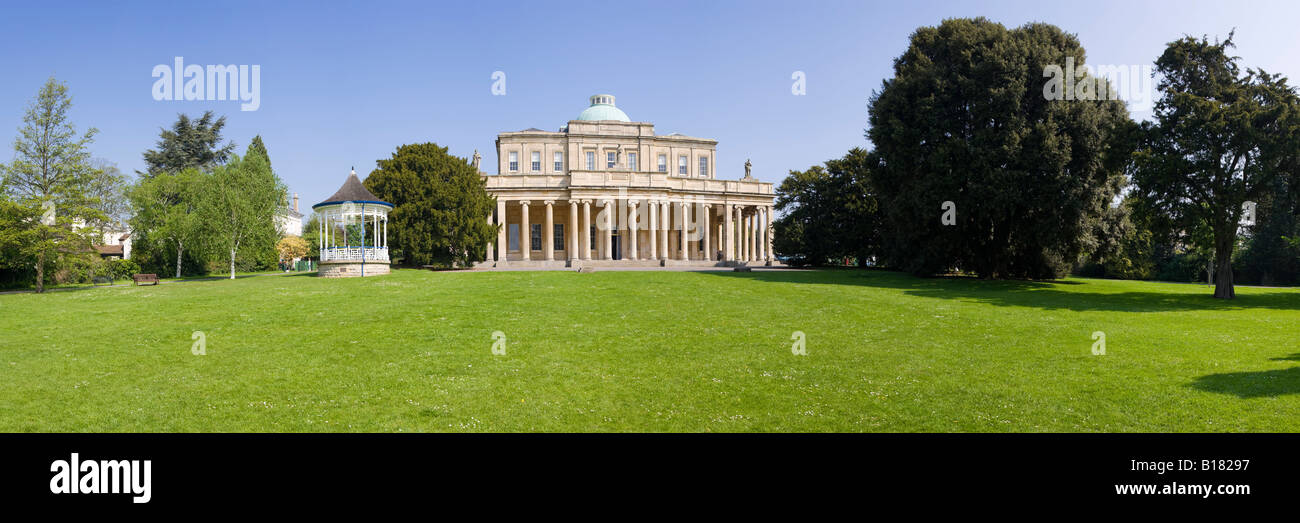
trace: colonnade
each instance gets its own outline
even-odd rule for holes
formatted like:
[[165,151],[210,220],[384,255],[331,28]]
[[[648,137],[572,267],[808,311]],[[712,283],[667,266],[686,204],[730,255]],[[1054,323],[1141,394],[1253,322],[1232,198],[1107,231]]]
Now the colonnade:
[[[496,241],[488,246],[487,261],[568,261],[611,260],[644,261],[669,260],[711,262],[769,263],[773,261],[772,246],[772,209],[770,204],[719,203],[687,199],[636,199],[596,198],[561,200],[545,199],[511,199],[498,194],[496,209],[487,218],[489,225],[501,225]],[[541,207],[539,246],[533,243],[533,209]],[[564,236],[557,247],[556,232]]]

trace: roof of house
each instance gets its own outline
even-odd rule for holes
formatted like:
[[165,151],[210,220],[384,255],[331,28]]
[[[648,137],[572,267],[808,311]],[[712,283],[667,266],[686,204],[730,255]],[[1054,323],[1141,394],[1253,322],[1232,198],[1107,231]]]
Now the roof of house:
[[119,256],[123,255],[123,246],[119,244],[117,245],[94,245],[94,249],[101,255],[115,255]]

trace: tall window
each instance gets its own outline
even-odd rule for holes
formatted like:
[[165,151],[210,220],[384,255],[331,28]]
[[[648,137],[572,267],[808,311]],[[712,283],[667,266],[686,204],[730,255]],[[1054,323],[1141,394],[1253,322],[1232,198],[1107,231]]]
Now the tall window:
[[518,152],[513,151],[509,153],[508,157],[509,159],[509,163],[508,167],[511,172],[518,172]]
[[638,154],[634,152],[628,152],[628,169],[635,171],[638,169]]
[[683,175],[683,176],[688,174],[688,170],[687,155],[680,155],[678,165],[679,175]]
[[666,154],[659,154],[657,163],[658,167],[658,172],[665,173],[667,172],[667,160]]
[[596,244],[596,228],[594,225],[589,227],[589,240],[587,245],[594,247]]
[[587,151],[586,154],[586,170],[595,170],[595,151]]
[[539,151],[535,151],[531,153],[531,168],[532,172],[541,172],[541,155]]
[[542,239],[542,224],[530,224],[531,233],[530,234],[530,250],[534,250],[541,251],[543,246]]
[[516,251],[520,250],[520,235],[519,224],[513,223],[508,225],[508,249],[512,251]]
[[699,159],[699,171],[698,175],[701,177],[708,177],[708,158],[705,156],[701,156]]
[[607,165],[607,169],[611,169],[615,168],[616,164],[616,153],[611,151],[606,153]]
[[553,249],[558,251],[562,250],[566,250],[565,246],[564,229],[564,224],[557,224],[553,224]]
[[563,153],[558,151],[554,152],[553,159],[553,170],[558,173],[559,172],[563,172]]

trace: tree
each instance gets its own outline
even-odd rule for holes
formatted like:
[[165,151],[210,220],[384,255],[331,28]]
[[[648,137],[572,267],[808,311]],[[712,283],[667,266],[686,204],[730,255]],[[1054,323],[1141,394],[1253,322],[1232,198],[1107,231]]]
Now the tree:
[[[984,278],[1054,278],[1063,276],[1094,240],[1092,235],[1123,182],[1123,170],[1129,159],[1132,123],[1122,102],[1115,100],[1056,100],[1045,91],[1045,73],[1071,60],[1081,69],[1086,54],[1076,37],[1048,24],[1031,24],[1012,30],[982,18],[945,20],[939,27],[922,27],[912,34],[908,49],[894,61],[894,77],[885,81],[870,101],[868,136],[880,161],[873,169],[872,182],[881,210],[882,256],[885,264],[925,276],[957,270],[974,272]],[[1086,74],[1073,83],[1109,93],[1106,81],[1094,82]]]
[[207,228],[205,244],[215,253],[228,254],[231,280],[235,277],[235,261],[240,249],[256,250],[268,248],[274,245],[279,236],[275,221],[277,215],[284,213],[286,187],[271,170],[263,155],[252,151],[244,157],[233,156],[227,164],[217,168],[208,180],[201,202],[201,213]]
[[104,216],[103,221],[93,224],[99,234],[103,234],[108,228],[124,226],[128,221],[130,216],[130,203],[127,196],[128,188],[125,177],[114,163],[101,159],[96,159],[91,162],[92,169],[90,182],[87,190],[87,194],[93,203],[92,207]]
[[188,168],[178,172],[162,172],[152,177],[143,178],[131,189],[129,196],[135,213],[131,228],[138,234],[173,244],[176,250],[175,276],[181,277],[182,261],[187,248],[197,247],[202,235],[202,217],[199,213],[204,189],[208,187],[210,175],[203,174],[195,168]]
[[310,252],[310,247],[306,241],[302,237],[296,236],[285,236],[278,241],[276,245],[280,263],[291,263],[293,260],[305,257]]
[[16,255],[29,262],[34,261],[37,292],[43,292],[47,269],[50,264],[68,258],[88,257],[91,252],[91,231],[82,225],[104,221],[104,215],[94,207],[96,202],[88,193],[95,172],[87,148],[97,131],[94,127],[79,135],[69,120],[71,98],[66,85],[50,77],[26,110],[19,136],[14,143],[14,161],[0,169],[3,174],[3,190],[10,197],[5,214],[19,222],[3,224],[14,229],[6,235]]
[[1215,298],[1230,299],[1235,297],[1232,257],[1236,248],[1244,203],[1259,199],[1274,187],[1277,178],[1295,173],[1300,132],[1300,102],[1285,78],[1255,69],[1242,70],[1228,49],[1234,47],[1231,34],[1222,42],[1187,37],[1170,43],[1155,63],[1160,80],[1157,85],[1160,95],[1153,112],[1153,121],[1144,125],[1143,139],[1135,160],[1134,179],[1138,195],[1167,217],[1182,231],[1208,230],[1211,240],[1196,243],[1214,254]]
[[485,189],[486,183],[465,159],[449,155],[446,148],[433,143],[401,145],[389,159],[378,160],[376,169],[369,174],[363,184],[379,198],[396,206],[389,217],[389,245],[404,257],[404,262],[410,264],[437,264],[466,266],[485,257],[487,244],[496,238],[498,227],[488,224],[486,218],[495,208],[495,199]]
[[266,148],[261,136],[257,134],[250,143],[247,154],[252,154],[255,152],[263,156],[266,160],[268,167],[272,166],[269,156],[269,153]]
[[143,154],[146,165],[145,177],[152,177],[164,172],[177,172],[189,168],[195,168],[206,172],[226,162],[233,153],[235,146],[234,142],[221,145],[221,132],[227,120],[224,116],[214,119],[214,114],[208,110],[197,120],[191,120],[186,114],[180,114],[170,130],[162,129],[156,150],[148,150]]
[[306,256],[310,258],[319,259],[320,239],[320,216],[313,212],[310,216],[304,229],[303,239],[308,243],[308,251]]
[[825,162],[825,167],[814,166],[805,171],[792,171],[776,190],[776,209],[784,214],[774,224],[774,250],[792,259],[793,263],[819,265],[836,258],[853,257],[863,266],[874,256],[879,243],[878,208],[870,183],[870,164],[876,160],[863,149],[854,148],[842,158]]

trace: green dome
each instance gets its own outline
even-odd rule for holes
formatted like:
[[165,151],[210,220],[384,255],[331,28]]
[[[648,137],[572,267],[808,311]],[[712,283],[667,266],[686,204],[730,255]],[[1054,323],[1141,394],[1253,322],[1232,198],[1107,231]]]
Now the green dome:
[[625,122],[631,122],[630,118],[621,110],[615,106],[615,100],[614,96],[606,94],[599,94],[590,97],[591,105],[580,113],[576,120],[583,121],[598,121],[609,120]]

